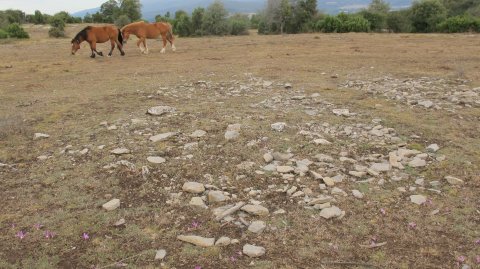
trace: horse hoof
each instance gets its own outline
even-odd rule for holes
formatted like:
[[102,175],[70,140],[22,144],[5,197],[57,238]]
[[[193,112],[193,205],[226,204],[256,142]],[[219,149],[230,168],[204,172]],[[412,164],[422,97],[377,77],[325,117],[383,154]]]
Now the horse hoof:
[[125,56],[125,53],[123,52],[121,52],[121,56]]
[[102,52],[98,53],[102,58],[104,56]]
[[90,56],[92,59],[96,57],[94,54]]

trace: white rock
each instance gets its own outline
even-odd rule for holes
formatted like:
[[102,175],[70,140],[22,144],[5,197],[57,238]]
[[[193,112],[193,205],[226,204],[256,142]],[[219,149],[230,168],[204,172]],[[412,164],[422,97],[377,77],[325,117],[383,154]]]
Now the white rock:
[[341,217],[344,213],[341,209],[335,206],[333,206],[331,207],[322,209],[320,213],[320,216],[326,219],[328,219],[336,217]]
[[415,158],[408,163],[409,166],[414,168],[419,167],[423,167],[427,165],[426,161],[422,159],[418,158]]
[[364,194],[359,191],[360,190],[352,190],[352,192],[353,196],[359,199],[363,199],[364,198]]
[[414,204],[420,205],[424,204],[427,200],[425,196],[421,195],[411,195],[410,198],[411,202],[416,203]]
[[240,209],[248,213],[259,216],[264,216],[269,214],[269,210],[266,208],[260,205],[245,205]]
[[331,207],[331,203],[324,203],[322,204],[316,204],[314,205],[314,209],[321,210],[326,208],[330,208]]
[[243,125],[236,123],[238,124],[231,124],[227,126],[227,131],[238,131],[238,133],[241,129],[241,126]]
[[37,160],[42,161],[44,161],[48,159],[48,156],[44,155],[40,155],[42,156],[38,156],[37,159]]
[[328,155],[322,154],[319,154],[315,155],[315,158],[320,162],[327,162],[329,163],[334,161],[334,158]]
[[102,205],[102,206],[105,210],[110,211],[117,209],[119,206],[120,208],[120,200],[118,199],[113,199],[108,202]]
[[151,163],[157,164],[161,164],[166,162],[166,160],[167,159],[160,157],[151,156],[147,158],[147,161]]
[[268,163],[272,162],[274,159],[273,155],[270,153],[265,153],[263,156],[265,162]]
[[286,161],[293,157],[294,155],[290,153],[283,153],[275,152],[271,155],[274,157],[274,160],[279,161]]
[[191,137],[196,138],[200,138],[206,135],[207,132],[202,130],[197,130],[193,132],[190,136]]
[[237,139],[240,135],[241,134],[237,131],[233,130],[234,131],[226,131],[225,135],[224,135],[226,140],[228,140],[228,141]]
[[386,172],[391,170],[391,167],[389,163],[374,163],[370,166],[370,170],[371,169],[375,171],[382,172]]
[[426,108],[430,108],[435,104],[431,101],[427,100],[423,101],[418,102],[418,104],[425,107]]
[[321,139],[315,139],[313,142],[317,145],[328,145],[332,144],[332,143],[325,139],[319,138]]
[[215,246],[227,246],[231,244],[232,244],[232,240],[228,237],[223,236],[221,237],[215,242]]
[[265,248],[252,245],[248,244],[245,244],[243,247],[243,253],[248,256],[252,258],[254,258],[259,257],[264,255],[266,251]]
[[284,214],[287,212],[283,209],[279,209],[275,211],[272,213],[276,215]]
[[277,172],[282,173],[289,173],[294,172],[295,169],[293,167],[289,166],[277,166],[276,168]]
[[464,181],[458,178],[451,176],[445,176],[445,181],[446,179],[448,183],[452,185],[460,185],[464,184]]
[[436,144],[433,144],[429,145],[426,149],[427,151],[432,152],[436,152],[441,148]]
[[161,260],[165,258],[166,254],[167,254],[165,249],[159,249],[161,250],[157,250],[155,257],[155,260]]
[[150,141],[155,142],[159,142],[167,139],[173,136],[177,135],[177,133],[175,132],[167,132],[169,133],[164,133],[149,137]]
[[249,231],[253,233],[257,233],[257,234],[261,233],[265,230],[266,226],[265,222],[263,221],[253,221],[248,228],[248,232]]
[[44,138],[48,138],[51,137],[47,134],[39,133],[35,133],[34,136],[34,140],[42,139]]
[[207,207],[205,203],[201,197],[192,197],[189,203],[189,205],[196,206],[204,209],[207,208]]
[[157,107],[152,107],[147,110],[147,114],[158,116],[160,116],[168,113],[172,113],[176,111],[176,109],[172,107],[168,106],[155,106]]
[[205,191],[205,187],[203,184],[196,182],[187,182],[183,184],[182,190],[186,192],[193,193],[197,194],[202,193]]
[[131,151],[125,148],[117,148],[113,150],[112,149],[111,153],[117,155],[129,154],[130,152]]
[[177,236],[177,238],[178,240],[190,243],[197,246],[204,247],[209,247],[214,246],[215,240],[215,238],[206,238],[198,236],[190,236],[181,235]]
[[227,198],[223,193],[222,191],[209,191],[208,194],[208,199],[209,203],[221,202],[227,200]]
[[278,123],[271,124],[271,127],[274,131],[281,132],[285,129],[286,125],[286,123],[282,122],[276,122]]
[[335,181],[332,178],[328,177],[323,177],[323,179],[322,179],[325,184],[330,187],[333,187],[335,185]]

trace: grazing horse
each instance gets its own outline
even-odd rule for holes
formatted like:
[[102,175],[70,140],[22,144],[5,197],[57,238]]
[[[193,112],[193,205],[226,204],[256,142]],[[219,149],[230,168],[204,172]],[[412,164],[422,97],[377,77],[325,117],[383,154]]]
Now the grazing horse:
[[104,43],[110,40],[111,44],[111,49],[108,56],[111,56],[116,44],[123,57],[125,54],[122,48],[123,39],[120,30],[116,27],[112,25],[102,26],[98,27],[88,26],[78,33],[71,41],[72,45],[72,50],[71,52],[73,56],[80,48],[80,44],[84,41],[88,42],[90,46],[92,53],[90,57],[95,59],[95,53],[103,57],[103,53],[97,51],[96,46],[97,43]]
[[[171,24],[162,22],[152,23],[146,23],[142,21],[129,24],[123,27],[121,31],[125,45],[131,33],[139,38],[137,45],[141,51],[141,53],[148,54],[148,48],[146,44],[146,39],[157,39],[161,34],[163,41],[163,47],[160,53],[165,53],[167,43],[167,39],[170,43],[173,51],[177,50],[176,49],[174,43],[174,38]],[[144,48],[140,47],[142,43]]]

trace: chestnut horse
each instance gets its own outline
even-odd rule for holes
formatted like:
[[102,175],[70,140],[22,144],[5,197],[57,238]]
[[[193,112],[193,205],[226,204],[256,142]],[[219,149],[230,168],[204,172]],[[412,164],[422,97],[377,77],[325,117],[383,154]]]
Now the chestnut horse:
[[120,30],[116,27],[112,25],[102,26],[98,27],[88,26],[78,33],[71,41],[72,45],[72,50],[71,52],[73,56],[80,48],[80,44],[84,41],[88,42],[90,46],[92,53],[90,57],[95,59],[95,53],[103,57],[103,53],[97,51],[96,46],[97,43],[104,43],[110,40],[111,44],[111,49],[108,56],[111,56],[116,44],[123,57],[125,54],[122,48],[123,39]]
[[[142,21],[129,24],[123,27],[121,31],[123,38],[125,44],[131,34],[135,35],[139,40],[137,41],[137,45],[141,51],[141,53],[148,54],[148,48],[146,44],[146,39],[157,39],[161,34],[163,41],[163,47],[160,53],[165,53],[167,43],[167,39],[170,43],[173,51],[177,50],[176,49],[174,43],[174,38],[171,24],[163,22],[151,23],[146,23]],[[140,47],[143,43],[144,48]]]

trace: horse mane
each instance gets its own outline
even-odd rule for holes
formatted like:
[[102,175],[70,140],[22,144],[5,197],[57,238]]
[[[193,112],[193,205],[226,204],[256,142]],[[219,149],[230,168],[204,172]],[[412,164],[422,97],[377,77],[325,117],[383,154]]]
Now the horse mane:
[[[87,26],[82,30],[72,39],[72,43],[76,41],[79,43],[82,41],[88,40],[87,39],[88,31],[91,30],[92,27],[91,26]],[[84,40],[80,40],[81,37]]]

